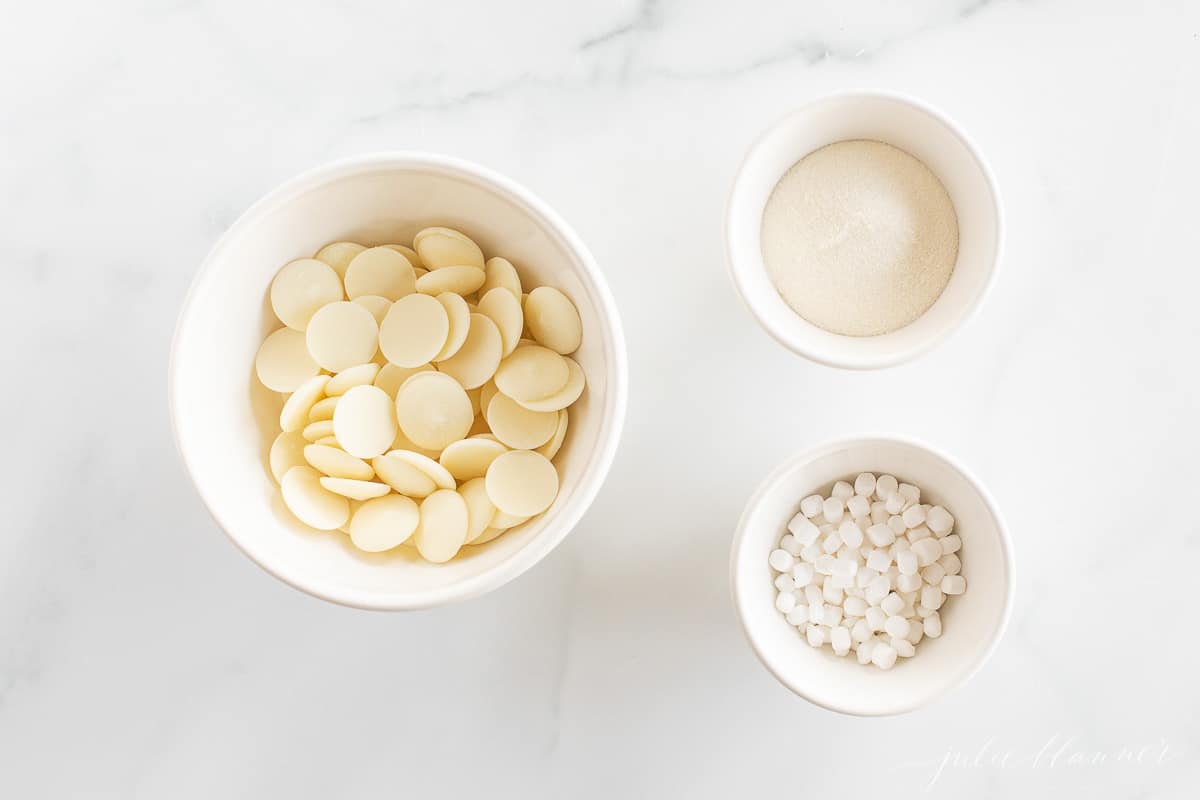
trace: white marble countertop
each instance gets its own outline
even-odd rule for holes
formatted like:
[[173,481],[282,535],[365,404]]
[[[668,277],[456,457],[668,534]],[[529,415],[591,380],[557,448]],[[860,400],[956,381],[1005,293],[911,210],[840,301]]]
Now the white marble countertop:
[[[0,237],[5,436],[9,455],[0,466],[0,797],[704,797],[857,796],[1193,797],[1200,774],[1200,646],[1191,630],[1200,539],[1187,509],[1200,484],[1196,186],[1200,175],[1200,9],[1194,4],[937,0],[862,3],[698,2],[297,2],[72,0],[9,6],[0,73]],[[256,198],[293,173],[342,155],[408,147],[464,155],[515,177],[557,207],[595,251],[624,314],[631,360],[631,397],[623,445],[603,492],[579,529],[545,562],[487,599],[421,614],[371,614],[325,604],[273,580],[236,551],[205,512],[180,467],[168,429],[165,365],[176,312],[197,264],[223,229]],[[1004,509],[1018,548],[1019,587],[1012,625],[993,659],[972,682],[927,709],[897,718],[864,721],[824,712],[790,695],[759,666],[734,623],[726,580],[730,533],[749,491],[784,456],[819,439],[868,428],[921,436],[959,456],[987,482]],[[1009,223],[1002,276],[979,316],[938,350],[903,368],[855,375],[805,363],[768,339],[736,299],[724,271],[721,228],[725,194],[747,143],[778,116],[819,93],[852,86],[903,90],[942,108],[972,133],[998,173]]]

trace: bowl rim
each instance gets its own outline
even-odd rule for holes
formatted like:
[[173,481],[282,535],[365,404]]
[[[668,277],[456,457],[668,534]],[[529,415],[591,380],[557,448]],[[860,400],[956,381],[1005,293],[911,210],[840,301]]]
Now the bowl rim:
[[[207,511],[230,541],[261,569],[294,588],[327,601],[358,609],[389,611],[429,608],[470,599],[501,587],[541,561],[577,526],[605,482],[621,440],[628,398],[628,369],[626,345],[617,305],[603,273],[581,238],[556,211],[526,187],[499,173],[470,161],[453,156],[417,151],[380,151],[345,158],[313,166],[276,186],[249,206],[216,241],[195,273],[182,303],[170,345],[167,394],[173,440],[186,472]],[[227,524],[208,488],[202,485],[183,442],[178,400],[182,369],[178,344],[196,311],[195,299],[216,275],[215,266],[235,241],[273,209],[320,185],[349,176],[394,169],[428,170],[465,179],[495,191],[544,225],[548,233],[575,257],[591,285],[600,313],[608,385],[597,445],[584,467],[579,481],[551,525],[509,558],[481,573],[447,586],[418,592],[390,594],[382,598],[375,593],[344,587],[317,586],[262,560],[257,551]]]
[[[760,662],[781,684],[800,697],[815,705],[833,712],[862,717],[890,716],[909,712],[930,704],[968,682],[989,660],[1001,641],[1010,622],[1016,586],[1015,561],[1011,536],[994,498],[977,476],[945,451],[915,437],[884,433],[859,433],[832,438],[806,448],[785,459],[764,478],[749,498],[738,521],[731,546],[729,564],[729,587],[736,617],[743,636]],[[989,643],[974,657],[974,661],[954,679],[934,692],[893,706],[867,709],[851,707],[814,696],[802,684],[783,674],[750,634],[746,622],[747,616],[758,611],[749,609],[744,602],[744,593],[739,590],[738,565],[745,541],[750,515],[768,492],[792,470],[834,450],[874,442],[887,442],[921,450],[942,460],[966,479],[979,494],[995,525],[1003,557],[1006,580],[1001,618]]]
[[[727,271],[737,294],[760,326],[775,340],[789,350],[812,361],[829,367],[851,370],[868,370],[892,367],[912,360],[938,346],[975,317],[997,280],[1005,243],[1005,221],[1001,194],[993,170],[980,149],[960,125],[937,107],[908,94],[883,89],[859,88],[831,92],[817,96],[776,119],[752,141],[739,164],[726,201],[724,225],[724,239]],[[911,346],[873,357],[834,353],[806,339],[799,339],[769,322],[759,310],[759,301],[751,297],[743,278],[752,268],[735,254],[731,237],[735,216],[741,206],[747,167],[768,139],[784,126],[810,113],[819,106],[848,99],[886,100],[905,104],[929,116],[942,125],[961,142],[980,170],[990,195],[996,233],[996,246],[987,268],[988,274],[981,289],[972,301],[961,308],[958,319],[936,335],[927,337]]]

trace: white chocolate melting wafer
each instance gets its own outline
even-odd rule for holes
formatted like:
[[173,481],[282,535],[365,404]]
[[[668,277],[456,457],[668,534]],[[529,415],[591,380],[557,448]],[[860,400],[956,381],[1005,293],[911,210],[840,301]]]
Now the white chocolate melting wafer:
[[499,511],[518,516],[530,516],[544,512],[553,502],[558,492],[559,484],[557,472],[550,461],[538,453],[524,450],[513,450],[498,457],[490,466],[485,479],[488,496]]
[[371,313],[363,306],[347,301],[339,301],[323,306],[313,315],[306,330],[306,344],[313,359],[325,369],[337,373],[353,366],[370,362],[376,353],[379,339],[379,327]]
[[391,490],[387,484],[362,480],[324,476],[319,479],[321,485],[326,489],[335,493],[354,500],[363,501],[387,495]]
[[501,442],[511,448],[518,450],[531,450],[548,442],[555,433],[558,422],[557,412],[539,412],[526,409],[504,394],[500,393],[493,397],[486,411],[486,419],[492,431]]
[[329,379],[329,375],[317,375],[304,382],[285,402],[280,413],[280,429],[286,432],[299,431],[308,424],[308,415],[313,405],[323,397],[324,388]]
[[474,312],[470,316],[470,325],[466,339],[455,355],[439,363],[438,370],[452,376],[466,389],[473,389],[483,385],[495,372],[501,360],[503,347],[500,334],[495,324],[487,316]]
[[394,301],[415,291],[416,279],[413,266],[401,252],[385,247],[374,247],[365,250],[355,256],[348,266],[344,277],[347,296],[353,299],[366,295],[376,295]]
[[438,462],[449,471],[459,483],[484,476],[492,461],[509,449],[498,440],[479,438],[467,438],[452,443],[443,450]]
[[255,369],[260,382],[269,389],[280,392],[293,392],[308,379],[318,374],[321,368],[308,352],[303,332],[287,327],[272,332],[263,342],[258,351],[255,361]]
[[415,368],[428,363],[439,353],[445,344],[449,333],[449,320],[444,306],[433,297],[422,294],[410,294],[395,302],[385,317],[379,329],[379,345],[388,361],[402,367]]
[[443,563],[451,559],[463,545],[467,537],[469,526],[469,519],[465,499],[454,490],[438,490],[424,499],[420,505],[420,522],[414,535],[416,547],[423,558],[434,563]]
[[349,532],[352,543],[361,550],[368,552],[382,552],[403,544],[417,529],[420,519],[419,505],[411,499],[400,495],[388,495],[376,499],[368,500],[359,507],[350,523]]
[[503,360],[497,369],[493,380],[499,391],[520,403],[542,400],[564,389],[571,374],[566,359],[552,350],[538,345],[523,346]]
[[432,450],[441,450],[450,444],[466,437],[474,419],[470,401],[464,389],[453,377],[436,371],[419,373],[410,377],[399,389],[395,401],[397,421],[407,437],[421,447]]
[[345,523],[349,515],[349,504],[348,499],[324,488],[319,482],[320,474],[309,466],[294,466],[285,474],[281,483],[281,491],[284,503],[296,518],[308,526],[320,530],[334,530]]
[[303,448],[303,457],[308,464],[327,476],[367,481],[375,476],[371,465],[337,447],[314,443]]
[[314,258],[323,262],[335,270],[340,279],[344,279],[349,264],[353,258],[366,249],[363,245],[350,242],[335,242],[327,245],[317,252]]
[[341,279],[332,267],[316,259],[300,259],[289,263],[279,270],[272,282],[270,290],[270,301],[276,316],[288,327],[301,331],[305,330],[310,320],[317,310],[330,303],[342,300],[344,296]]
[[524,306],[526,322],[535,340],[562,355],[568,355],[579,348],[582,337],[582,324],[578,311],[569,298],[559,290],[545,285],[531,290]]
[[413,246],[422,262],[431,272],[443,267],[463,265],[484,269],[485,263],[482,252],[476,243],[464,234],[453,229],[442,227],[433,227],[424,229],[416,234]]
[[391,398],[381,389],[372,385],[360,385],[352,388],[342,396],[335,410],[333,421],[334,434],[346,452],[363,459],[373,458],[387,451],[395,438],[397,427],[394,404]]

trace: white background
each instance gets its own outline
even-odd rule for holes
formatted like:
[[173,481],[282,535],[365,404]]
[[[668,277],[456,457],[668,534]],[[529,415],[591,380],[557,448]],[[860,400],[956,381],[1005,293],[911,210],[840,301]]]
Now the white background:
[[[215,0],[1,3],[5,32],[0,58],[0,423],[7,446],[0,461],[0,797],[764,797],[917,795],[948,751],[962,754],[929,788],[933,797],[1191,797],[1200,774],[1200,648],[1196,641],[1198,374],[1200,9],[1194,4],[924,0],[916,3],[686,2],[244,2]],[[165,395],[168,348],[177,310],[195,269],[219,234],[255,199],[294,173],[339,156],[407,147],[464,156],[511,175],[543,196],[577,228],[608,276],[626,325],[632,372],[628,424],[610,479],[582,525],[548,560],[494,595],[456,607],[408,615],[363,613],[322,603],[273,580],[237,552],[205,513],[180,467],[169,432]],[[788,694],[756,662],[734,623],[726,582],[729,539],[745,498],[777,461],[820,439],[864,429],[920,436],[962,458],[994,490],[1016,539],[1019,585],[1012,625],[993,659],[972,682],[927,709],[897,718],[864,721],[824,712]],[[1007,210],[1007,251],[999,281],[978,317],[938,350],[903,368],[857,375],[811,365],[772,343],[739,304],[724,273],[721,226],[726,191],[746,146],[767,124],[815,95],[849,86],[903,90],[940,107],[972,133],[997,172]],[[1142,764],[1114,763],[1122,748],[1152,747]],[[1108,764],[1071,765],[1071,754],[1100,752]]]

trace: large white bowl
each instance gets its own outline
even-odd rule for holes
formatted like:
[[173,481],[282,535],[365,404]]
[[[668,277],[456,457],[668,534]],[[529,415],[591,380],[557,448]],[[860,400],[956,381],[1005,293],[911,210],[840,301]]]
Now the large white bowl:
[[[852,91],[831,95],[811,102],[776,123],[750,149],[736,177],[728,203],[726,221],[727,262],[734,285],[753,315],[769,334],[792,351],[825,365],[862,370],[890,366],[914,358],[945,339],[976,310],[993,282],[1001,253],[1003,233],[1001,206],[995,180],[981,154],[962,130],[943,114],[914,99],[880,91]],[[783,174],[805,155],[833,142],[859,139],[876,140],[898,147],[924,163],[943,183],[956,209],[960,245],[953,276],[937,301],[917,320],[889,334],[867,337],[855,337],[831,333],[801,318],[780,296],[764,263],[761,246],[762,215],[768,198]]]
[[[208,510],[237,546],[268,572],[297,588],[333,602],[369,609],[409,609],[433,606],[476,596],[503,585],[545,557],[577,524],[599,490],[614,457],[623,424],[627,392],[626,351],[617,309],[602,275],[583,243],[559,216],[527,190],[501,175],[460,160],[425,154],[376,154],[319,167],[285,183],[248,209],[216,245],[196,276],[179,318],[170,365],[170,403],[178,448]],[[448,225],[471,235],[488,254],[504,255],[516,265],[526,285],[551,285],[564,291],[577,304],[584,326],[583,344],[575,356],[587,376],[587,389],[571,410],[568,437],[556,460],[562,481],[559,496],[548,512],[486,545],[466,548],[460,557],[443,566],[423,562],[406,547],[382,554],[361,553],[340,533],[318,533],[300,524],[284,509],[266,463],[267,450],[277,431],[281,397],[263,388],[254,377],[254,356],[265,335],[278,326],[269,306],[268,289],[275,272],[289,260],[309,256],[329,241],[350,240],[368,244],[409,243],[417,230],[430,225]]]
[[[1014,564],[1009,536],[993,500],[975,477],[945,454],[913,440],[887,436],[857,436],[830,441],[792,457],[769,475],[748,502],[735,535],[731,555],[731,586],[735,607],[746,636],[762,663],[790,690],[819,706],[844,713],[868,716],[895,714],[917,709],[967,680],[985,663],[1001,637],[1009,619],[1014,589]],[[960,554],[967,591],[950,599],[942,609],[943,633],[938,639],[922,639],[913,658],[901,658],[889,672],[834,655],[829,647],[813,648],[775,607],[774,573],[767,562],[804,496],[830,489],[836,480],[851,480],[860,472],[888,473],[922,488],[922,502],[944,505],[956,518],[955,531],[963,540]]]

